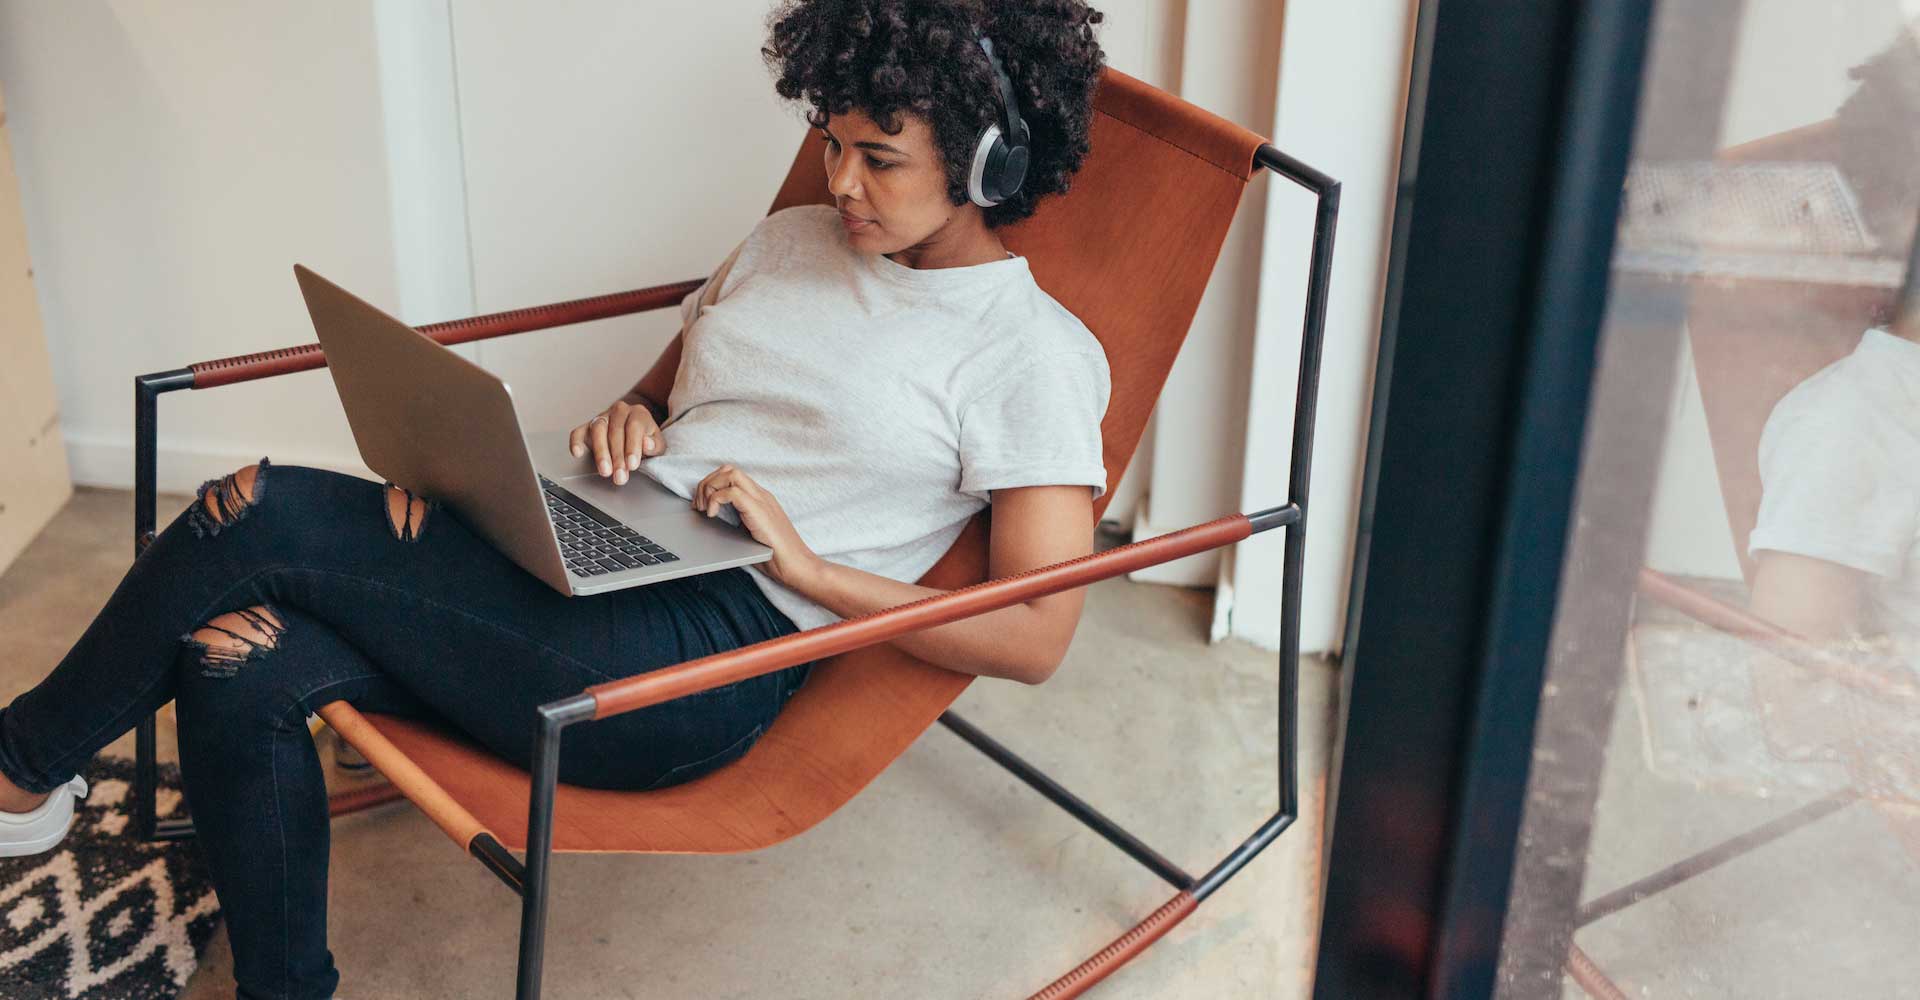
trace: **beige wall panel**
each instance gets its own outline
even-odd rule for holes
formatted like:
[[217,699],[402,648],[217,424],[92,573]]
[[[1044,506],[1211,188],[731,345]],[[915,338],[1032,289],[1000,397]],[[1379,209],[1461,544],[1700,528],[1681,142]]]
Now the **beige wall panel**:
[[36,301],[18,187],[7,130],[4,93],[0,93],[0,570],[5,570],[72,494],[49,357]]

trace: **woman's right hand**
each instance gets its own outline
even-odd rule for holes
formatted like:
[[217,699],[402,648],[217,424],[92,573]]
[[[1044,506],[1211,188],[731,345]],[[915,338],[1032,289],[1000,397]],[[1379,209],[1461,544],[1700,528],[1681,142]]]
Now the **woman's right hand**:
[[596,470],[601,476],[611,476],[615,484],[625,484],[629,471],[637,469],[642,458],[657,455],[664,450],[663,435],[649,408],[624,396],[586,422],[572,429],[569,435],[570,450],[575,457],[582,457],[591,452]]

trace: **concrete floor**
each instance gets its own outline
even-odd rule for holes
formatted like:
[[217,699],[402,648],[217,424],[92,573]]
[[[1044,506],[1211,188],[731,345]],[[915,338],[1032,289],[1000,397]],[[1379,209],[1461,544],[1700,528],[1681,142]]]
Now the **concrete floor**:
[[[1782,817],[1821,797],[1850,788],[1863,799],[1579,929],[1574,940],[1625,996],[1667,998],[1910,1000],[1920,997],[1920,953],[1912,947],[1920,921],[1920,816],[1919,721],[1867,703],[1839,686],[1815,683],[1779,689],[1779,721],[1771,722],[1756,695],[1754,655],[1746,644],[1642,600],[1615,706],[1593,821],[1582,900],[1592,900]],[[1785,760],[1778,744],[1796,736],[1829,745],[1857,744],[1888,762],[1905,761],[1906,781],[1862,783],[1843,764]],[[1691,578],[1688,584],[1741,608],[1748,598],[1740,586]],[[1563,984],[1563,1000],[1585,1000],[1589,994],[1569,980]]]
[[[938,725],[852,802],[813,830],[759,854],[721,857],[560,855],[554,860],[545,985],[548,996],[610,998],[1025,997],[1106,945],[1170,897],[1171,888]],[[955,708],[1197,876],[1234,848],[1277,807],[1275,655],[1238,641],[1207,645],[1211,592],[1114,580],[1093,584],[1070,660],[1040,688],[986,680],[971,685]],[[329,919],[342,996],[356,1000],[511,997],[519,900],[405,801],[337,818],[333,828]],[[1304,997],[1315,937],[1334,672],[1324,661],[1302,664],[1302,820],[1151,949],[1088,994],[1106,999]],[[10,699],[45,676],[104,603],[132,559],[130,493],[83,488],[0,581],[0,698]],[[216,934],[184,996],[193,1000],[233,996],[225,933]],[[159,732],[163,759],[175,759],[169,718]],[[163,495],[161,524],[190,499]],[[102,752],[132,757],[131,732]],[[333,787],[380,780],[331,772]],[[331,762],[331,735],[323,732],[322,759]]]

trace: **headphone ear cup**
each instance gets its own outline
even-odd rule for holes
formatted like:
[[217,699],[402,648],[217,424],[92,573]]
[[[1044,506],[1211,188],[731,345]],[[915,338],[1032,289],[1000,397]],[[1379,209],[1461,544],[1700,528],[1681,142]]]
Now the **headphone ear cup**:
[[1004,200],[1020,190],[1029,165],[1028,147],[1022,145],[1009,148],[1000,169],[997,174],[999,180],[998,189],[999,199]]
[[982,207],[991,207],[1003,198],[998,189],[1001,163],[1005,160],[1006,149],[999,124],[991,124],[983,131],[977,144],[970,167],[968,185],[970,200]]
[[1020,136],[1014,137],[1014,143],[1006,151],[1006,174],[1000,190],[1000,200],[1005,200],[1020,191],[1020,187],[1027,178],[1027,168],[1033,156],[1033,129],[1027,129],[1027,123],[1020,121]]

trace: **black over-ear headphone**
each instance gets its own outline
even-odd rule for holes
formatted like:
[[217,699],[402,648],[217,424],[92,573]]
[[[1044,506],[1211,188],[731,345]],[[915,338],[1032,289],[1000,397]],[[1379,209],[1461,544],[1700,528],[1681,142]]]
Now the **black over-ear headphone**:
[[990,40],[979,34],[976,27],[976,36],[987,57],[998,82],[1006,124],[1004,131],[998,122],[988,125],[978,139],[970,170],[968,186],[970,200],[981,207],[991,207],[1016,193],[1022,185],[1029,162],[1030,131],[1017,110],[1012,82],[994,51]]

